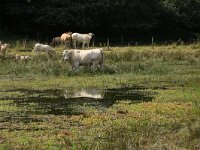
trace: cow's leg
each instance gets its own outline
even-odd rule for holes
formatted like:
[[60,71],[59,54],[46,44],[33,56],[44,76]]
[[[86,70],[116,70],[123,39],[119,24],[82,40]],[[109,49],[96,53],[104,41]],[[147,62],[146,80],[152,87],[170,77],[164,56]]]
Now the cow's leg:
[[36,49],[34,52],[34,55],[38,55],[39,53],[38,49],[37,51]]
[[76,43],[77,48],[79,48],[80,42],[78,40]]
[[99,64],[101,70],[103,70],[103,62],[102,60]]
[[84,48],[85,44],[85,42],[82,42],[82,50]]
[[67,48],[67,44],[65,40],[64,44],[65,50]]
[[95,71],[96,70],[96,66],[93,62],[92,69],[92,71]]
[[2,51],[2,56],[4,59],[5,55],[5,51]]
[[67,40],[67,46],[66,44],[67,48],[70,48],[69,42]]
[[87,47],[89,48],[89,43],[87,43]]
[[76,40],[73,40],[73,46],[76,50]]
[[78,71],[79,69],[79,62],[77,62],[72,66],[73,70]]
[[69,41],[66,41],[66,48],[70,48],[70,44]]
[[92,71],[95,71],[98,64],[98,62],[92,61]]

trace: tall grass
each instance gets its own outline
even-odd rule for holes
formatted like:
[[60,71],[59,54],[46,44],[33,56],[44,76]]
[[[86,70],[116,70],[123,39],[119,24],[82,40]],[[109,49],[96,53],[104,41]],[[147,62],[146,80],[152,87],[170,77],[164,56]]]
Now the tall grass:
[[162,48],[159,50],[128,50],[124,51],[122,48],[122,51],[118,50],[119,51],[108,52],[106,56],[106,58],[112,60],[113,62],[124,61],[134,61],[132,62],[139,61],[143,60],[142,61],[151,59],[159,59],[164,61],[181,60],[185,60],[187,61],[191,59],[192,58],[199,58],[200,56],[200,50],[190,50],[192,51],[181,49],[183,50],[166,50],[168,49],[163,50]]
[[[62,76],[85,75],[105,74],[122,73],[147,74],[160,74],[177,73],[177,70],[182,67],[183,64],[198,68],[197,64],[200,62],[200,49],[193,49],[189,46],[181,47],[177,47],[175,50],[171,47],[156,47],[152,48],[148,47],[140,47],[114,48],[113,51],[105,51],[105,66],[103,71],[99,70],[93,71],[89,68],[85,67],[85,68],[81,67],[78,71],[72,71],[68,63],[62,61],[62,56],[58,55],[50,56],[44,53],[36,56],[31,52],[34,42],[28,43],[28,49],[22,47],[16,42],[10,48],[6,59],[0,59],[0,74],[8,74],[27,75],[32,74],[56,76]],[[15,61],[14,56],[17,53],[23,55],[30,55],[33,59],[27,62],[24,61]],[[57,52],[61,52],[64,48],[61,46],[55,48]]]

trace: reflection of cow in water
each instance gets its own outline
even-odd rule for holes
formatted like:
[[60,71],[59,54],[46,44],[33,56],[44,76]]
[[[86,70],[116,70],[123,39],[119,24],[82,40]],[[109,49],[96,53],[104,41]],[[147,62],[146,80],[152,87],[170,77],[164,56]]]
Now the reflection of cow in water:
[[73,90],[75,91],[71,90],[66,90],[64,94],[64,97],[67,98],[83,98],[83,97],[87,98],[102,99],[104,97],[105,91],[100,89],[82,89],[80,90]]

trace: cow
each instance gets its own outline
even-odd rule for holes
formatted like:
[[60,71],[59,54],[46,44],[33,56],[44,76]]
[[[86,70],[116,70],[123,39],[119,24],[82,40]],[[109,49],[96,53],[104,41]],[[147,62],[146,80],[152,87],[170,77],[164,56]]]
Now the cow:
[[15,57],[16,60],[24,60],[26,62],[31,59],[33,59],[29,56],[25,55],[26,56],[22,55],[21,56],[18,54],[16,54]]
[[5,54],[8,47],[8,44],[7,43],[3,44],[1,43],[0,51],[3,58],[4,56],[5,58]]
[[89,46],[90,40],[93,38],[91,37],[95,35],[93,33],[83,34],[77,33],[73,33],[72,35],[73,47],[76,49],[77,44],[76,46],[77,43],[82,43],[82,47],[83,49],[86,43],[89,48]]
[[67,33],[63,33],[61,36],[61,43],[65,45],[67,48],[67,46],[70,47],[71,41],[72,32],[65,32]]
[[1,49],[2,43],[0,40],[0,52],[1,54]]
[[20,60],[21,58],[22,57],[18,54],[16,54],[15,57],[16,60]]
[[71,50],[64,50],[63,55],[63,57],[64,61],[68,61],[68,62],[72,68],[73,69],[78,69],[80,65],[81,66],[92,66],[92,69],[96,69],[94,68],[99,67],[102,69],[103,69],[104,57],[103,49],[101,48],[97,48],[99,49],[83,50],[77,50],[79,49]]
[[48,54],[53,53],[51,52],[55,53],[55,48],[54,50],[51,46],[38,43],[36,45],[35,43],[34,50],[33,51],[37,54],[43,51],[47,53]]
[[54,46],[61,44],[61,37],[55,37],[51,40],[53,41],[50,43],[50,46],[56,47]]

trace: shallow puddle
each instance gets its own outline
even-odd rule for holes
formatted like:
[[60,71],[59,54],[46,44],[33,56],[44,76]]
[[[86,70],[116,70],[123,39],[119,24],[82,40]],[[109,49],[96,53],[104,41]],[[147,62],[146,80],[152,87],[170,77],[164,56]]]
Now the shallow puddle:
[[[154,92],[155,88],[151,88],[151,90],[147,90],[148,88],[136,86],[132,87],[126,87],[110,89],[102,89],[94,88],[78,89],[70,88],[63,90],[31,90],[19,89],[16,91],[21,93],[19,97],[15,98],[11,97],[6,97],[6,99],[14,99],[14,103],[21,108],[26,108],[28,114],[44,114],[65,115],[72,115],[81,114],[88,110],[86,110],[88,106],[100,110],[102,110],[111,106],[122,100],[125,101],[127,100],[132,103],[137,103],[147,101],[151,101],[156,92]],[[6,92],[12,92],[17,90],[11,90]]]

